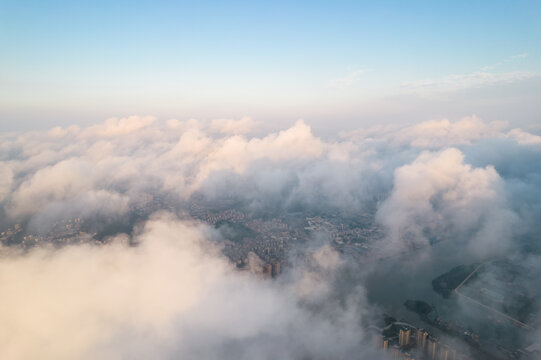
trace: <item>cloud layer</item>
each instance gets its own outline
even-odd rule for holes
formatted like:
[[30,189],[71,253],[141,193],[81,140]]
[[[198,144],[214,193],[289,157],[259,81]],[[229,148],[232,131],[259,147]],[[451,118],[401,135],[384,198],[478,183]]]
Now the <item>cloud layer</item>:
[[180,222],[169,215],[163,214],[150,220],[132,240],[138,246],[128,246],[121,236],[102,246],[84,245],[66,247],[61,250],[38,248],[27,254],[12,254],[0,260],[0,281],[4,290],[0,302],[0,357],[8,359],[146,359],[150,358],[249,359],[346,358],[361,353],[370,353],[369,347],[363,343],[363,332],[360,325],[362,293],[355,293],[354,302],[338,305],[332,301],[332,277],[341,264],[333,260],[333,250],[326,248],[314,253],[309,270],[299,268],[281,283],[262,280],[247,272],[239,272],[223,258],[213,244],[207,240],[210,230],[192,223]]
[[[249,272],[239,272],[226,260],[213,240],[218,236],[213,230],[187,219],[186,212],[194,197],[210,201],[233,199],[246,211],[317,211],[331,209],[344,213],[370,209],[385,232],[378,246],[382,258],[415,248],[430,249],[430,244],[446,240],[452,248],[480,260],[520,249],[537,230],[536,220],[541,212],[541,167],[534,165],[541,152],[539,136],[520,129],[508,129],[506,124],[485,122],[474,116],[452,121],[443,118],[409,126],[391,126],[357,130],[335,136],[319,137],[301,119],[286,130],[256,136],[257,124],[250,119],[221,119],[208,122],[194,120],[161,122],[152,117],[113,118],[92,127],[58,127],[49,131],[0,135],[0,208],[6,228],[18,223],[34,231],[44,231],[58,220],[78,217],[94,226],[91,232],[112,224],[129,223],[129,236],[118,232],[99,245],[89,243],[56,248],[45,245],[24,252],[4,243],[0,249],[0,281],[3,290],[0,299],[0,357],[14,359],[52,358],[67,359],[167,358],[230,359],[372,358],[361,323],[370,318],[361,279],[345,292],[337,288],[350,263],[325,243],[303,250],[304,258],[278,281],[264,281]],[[130,224],[131,213],[148,196],[164,200],[175,215],[161,213],[142,223]]]
[[378,216],[390,231],[391,247],[395,248],[424,245],[443,238],[468,239],[470,243],[468,250],[474,250],[481,255],[487,256],[506,248],[511,238],[512,225],[516,217],[507,204],[502,181],[493,167],[473,168],[464,162],[464,156],[457,148],[451,148],[436,153],[422,152],[413,163],[395,169],[393,191],[379,209]]
[[[84,218],[97,217],[113,222],[125,216],[144,194],[162,194],[177,202],[186,202],[196,193],[211,199],[219,197],[236,197],[251,205],[253,209],[271,205],[284,209],[292,206],[333,207],[340,209],[364,208],[368,204],[388,199],[382,203],[378,218],[389,230],[390,238],[402,237],[420,222],[425,224],[410,234],[418,242],[426,226],[464,231],[479,228],[479,222],[502,224],[498,217],[512,218],[508,182],[500,177],[498,167],[505,169],[505,164],[492,164],[493,159],[481,159],[478,155],[487,141],[501,141],[530,152],[539,152],[539,136],[520,129],[507,130],[504,123],[487,123],[474,116],[453,122],[446,119],[429,121],[406,127],[388,126],[384,128],[361,129],[325,139],[315,136],[308,125],[301,120],[287,130],[260,136],[248,136],[256,124],[247,117],[240,120],[220,119],[211,122],[171,120],[163,123],[151,117],[133,117],[119,119],[115,118],[87,128],[71,127],[55,128],[50,131],[3,135],[0,168],[0,205],[6,214],[5,223],[28,221],[38,224],[64,218],[68,214]],[[476,159],[478,164],[468,165],[468,157]],[[504,212],[498,215],[491,211],[495,206]],[[514,220],[505,220],[505,228],[509,228]],[[465,215],[466,211],[474,212],[475,216]]]

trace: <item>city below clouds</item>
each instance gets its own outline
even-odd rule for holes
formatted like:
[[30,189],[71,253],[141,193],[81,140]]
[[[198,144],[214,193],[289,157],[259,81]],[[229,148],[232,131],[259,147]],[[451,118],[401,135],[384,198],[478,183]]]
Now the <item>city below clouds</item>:
[[[433,120],[411,126],[397,125],[354,130],[326,138],[317,137],[306,122],[299,121],[289,128],[263,135],[251,118],[206,120],[161,120],[150,116],[111,119],[89,126],[56,127],[49,130],[2,134],[0,200],[3,227],[16,230],[24,225],[24,244],[39,234],[54,233],[56,224],[75,218],[89,229],[64,247],[40,242],[24,251],[4,241],[1,249],[0,276],[5,291],[0,301],[0,356],[13,359],[171,358],[234,359],[364,358],[369,360],[375,355],[365,325],[375,319],[369,314],[379,307],[367,299],[364,279],[379,268],[379,263],[416,249],[417,267],[440,258],[430,249],[435,241],[441,242],[458,256],[476,262],[521,251],[518,239],[533,235],[538,229],[540,167],[531,161],[540,157],[541,137],[504,123],[486,121],[472,115],[458,120]],[[196,203],[228,204],[232,201],[248,219],[267,214],[297,211],[337,211],[344,214],[374,207],[374,224],[382,233],[373,239],[369,257],[357,266],[318,235],[296,249],[305,255],[287,260],[290,267],[276,282],[258,278],[260,260],[256,254],[248,255],[250,272],[239,271],[223,253],[228,247],[215,227],[189,215]],[[166,199],[166,205],[139,223],[125,227],[149,197]],[[357,275],[345,291],[340,279],[358,266]],[[97,237],[107,227],[110,235]]]
[[535,360],[541,353],[541,139],[541,2],[493,0],[471,2],[403,1],[264,2],[92,1],[0,1],[0,310],[0,360],[185,359],[210,360],[513,360]]

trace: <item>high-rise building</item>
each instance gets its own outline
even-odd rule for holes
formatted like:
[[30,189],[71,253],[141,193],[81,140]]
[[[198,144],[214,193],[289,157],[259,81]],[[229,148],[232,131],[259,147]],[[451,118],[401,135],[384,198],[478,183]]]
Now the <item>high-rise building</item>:
[[419,348],[424,350],[426,346],[428,336],[428,332],[427,332],[423,329],[417,329],[415,334],[416,342],[416,346]]
[[439,352],[439,360],[450,360],[449,357],[449,351],[446,347],[442,347]]
[[427,346],[427,350],[428,358],[430,359],[435,360],[437,359],[438,351],[439,344],[437,339],[435,338],[430,337],[428,340]]
[[455,360],[456,358],[456,350],[453,349],[445,345],[442,345],[439,352],[439,360]]
[[401,360],[403,356],[402,352],[399,346],[398,345],[394,345],[392,349],[392,353],[393,359],[397,360]]
[[270,264],[265,264],[263,267],[263,274],[266,276],[271,277],[272,275],[272,265]]
[[281,270],[280,262],[277,262],[272,264],[272,276],[275,277],[279,275]]
[[384,339],[382,335],[380,334],[374,334],[373,339],[374,346],[378,349],[382,349],[383,347],[383,343]]
[[399,344],[401,347],[405,347],[409,345],[410,341],[411,333],[411,329],[405,328],[403,328],[399,330]]
[[383,348],[384,352],[388,351],[389,347],[389,340],[385,338],[383,341]]

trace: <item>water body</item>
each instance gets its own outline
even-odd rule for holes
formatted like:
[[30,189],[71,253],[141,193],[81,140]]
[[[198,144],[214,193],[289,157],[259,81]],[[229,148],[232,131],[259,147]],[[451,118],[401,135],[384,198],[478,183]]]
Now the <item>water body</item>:
[[481,335],[482,340],[487,343],[495,340],[510,348],[516,348],[520,343],[525,331],[518,329],[504,321],[498,323],[499,319],[489,312],[483,310],[454,295],[446,299],[434,291],[432,287],[432,280],[455,267],[461,265],[473,263],[480,260],[464,252],[457,252],[457,246],[450,241],[445,241],[434,244],[429,248],[408,253],[379,261],[373,268],[366,281],[367,297],[370,302],[380,307],[382,311],[400,320],[422,327],[439,336],[444,336],[441,331],[421,321],[417,314],[407,310],[403,303],[407,300],[422,300],[434,306],[440,317],[446,321],[455,321]]
[[433,291],[432,284],[433,279],[457,266],[466,264],[473,260],[470,256],[457,253],[455,246],[449,242],[439,242],[430,247],[379,261],[374,267],[367,280],[367,293],[369,301],[380,306],[395,317],[404,317],[411,313],[403,305],[407,299],[419,299],[435,306],[441,316],[454,309],[454,302],[444,298],[440,295]]

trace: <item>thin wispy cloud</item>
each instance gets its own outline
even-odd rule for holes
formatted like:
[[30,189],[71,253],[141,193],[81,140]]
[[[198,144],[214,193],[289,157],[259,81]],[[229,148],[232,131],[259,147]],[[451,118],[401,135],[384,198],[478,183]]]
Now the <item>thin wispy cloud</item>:
[[495,85],[503,85],[507,83],[515,83],[532,79],[541,78],[541,72],[537,71],[525,70],[495,71],[497,69],[502,67],[507,64],[524,59],[528,57],[528,53],[522,53],[513,55],[493,64],[481,67],[479,70],[468,73],[446,75],[436,78],[427,78],[419,80],[401,83],[400,88],[405,92],[426,96],[437,96],[443,93]]
[[428,95],[463,90],[471,88],[476,88],[500,84],[512,83],[534,79],[541,79],[541,72],[523,71],[498,72],[482,71],[476,71],[468,74],[454,74],[445,76],[438,78],[430,78],[417,81],[408,82],[401,84],[401,89],[406,92],[422,95]]
[[348,72],[345,76],[339,77],[334,78],[329,81],[329,86],[332,88],[343,88],[351,86],[356,83],[358,82],[361,77],[366,71],[363,69],[359,69]]
[[522,54],[518,54],[511,57],[513,59],[522,59],[528,57],[529,54],[527,53],[520,53]]
[[495,64],[485,66],[481,68],[481,71],[488,71],[493,70],[504,65],[508,63],[527,58],[529,54],[527,53],[521,53],[509,57],[501,61],[494,63]]

